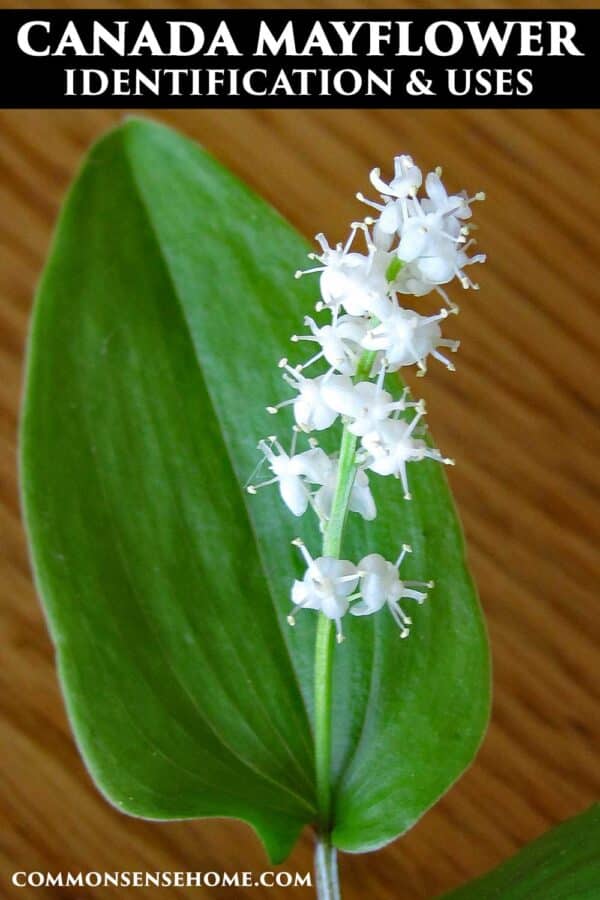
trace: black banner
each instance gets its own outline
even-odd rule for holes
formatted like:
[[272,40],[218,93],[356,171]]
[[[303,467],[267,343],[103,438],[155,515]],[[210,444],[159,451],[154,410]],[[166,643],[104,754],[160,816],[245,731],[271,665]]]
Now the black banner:
[[0,47],[4,69],[0,92],[1,108],[247,108],[436,108],[449,107],[598,108],[600,79],[593,62],[599,41],[600,10],[264,10],[0,10]]

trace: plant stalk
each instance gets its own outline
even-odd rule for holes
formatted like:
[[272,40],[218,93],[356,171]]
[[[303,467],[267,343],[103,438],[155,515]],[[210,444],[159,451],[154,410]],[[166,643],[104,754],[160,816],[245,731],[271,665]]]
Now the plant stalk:
[[[332,680],[334,637],[333,622],[321,613],[318,620],[315,654],[315,751],[317,799],[320,816],[320,827],[324,833],[328,833],[331,826],[331,732],[332,706]],[[343,531],[349,499],[356,473],[355,456],[357,438],[344,428],[340,451],[338,475],[330,517],[324,532],[323,545],[323,555],[339,558],[341,550]]]
[[[329,840],[332,824],[331,765],[332,743],[332,698],[334,635],[333,622],[321,613],[318,621],[315,652],[315,755],[317,800],[319,813],[319,832],[315,854],[315,864],[317,876],[317,895],[320,900],[334,900],[340,896],[337,872],[337,855]],[[349,501],[357,470],[356,459],[357,438],[344,426],[341,443],[337,479],[330,517],[324,530],[322,556],[340,557],[344,529]],[[375,355],[373,351],[362,353],[354,380],[359,381],[370,375]]]
[[316,890],[318,900],[341,900],[337,862],[337,851],[326,838],[318,835],[315,849],[315,860]]

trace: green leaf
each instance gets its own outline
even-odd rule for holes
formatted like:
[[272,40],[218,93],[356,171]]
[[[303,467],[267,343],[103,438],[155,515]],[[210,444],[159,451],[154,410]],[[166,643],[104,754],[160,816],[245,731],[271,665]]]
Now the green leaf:
[[560,825],[530,844],[494,871],[445,896],[454,900],[596,900],[600,895],[600,805],[595,805],[586,812]]
[[[242,487],[257,462],[256,441],[275,427],[284,436],[290,420],[268,418],[263,407],[288,394],[276,364],[319,293],[315,275],[295,282],[291,274],[304,264],[307,245],[280,216],[195,145],[159,125],[134,119],[106,136],[91,151],[65,205],[36,303],[29,349],[21,458],[24,507],[37,585],[48,615],[68,710],[81,752],[99,788],[125,812],[152,818],[234,815],[254,825],[275,860],[285,856],[302,826],[316,818],[312,737],[312,676],[316,615],[307,611],[293,630],[286,625],[291,580],[302,568],[290,540],[299,533],[316,553],[321,539],[313,521],[293,519],[272,488],[249,497]],[[486,635],[472,582],[465,566],[462,538],[441,466],[424,461],[410,470],[414,501],[403,502],[399,486],[382,479],[375,489],[380,512],[376,523],[351,522],[345,552],[353,560],[376,550],[393,558],[404,541],[415,547],[405,577],[437,580],[429,602],[414,610],[412,636],[403,642],[387,614],[348,622],[346,643],[336,650],[334,736],[335,844],[353,852],[377,847],[408,829],[471,762],[488,720],[489,668]]]

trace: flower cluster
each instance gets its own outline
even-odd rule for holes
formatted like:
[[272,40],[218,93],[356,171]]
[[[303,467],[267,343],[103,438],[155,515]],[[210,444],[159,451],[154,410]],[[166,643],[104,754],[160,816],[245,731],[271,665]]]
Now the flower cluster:
[[[307,569],[303,579],[295,581],[292,588],[292,600],[294,607],[287,620],[290,625],[295,625],[295,613],[302,608],[319,610],[336,623],[338,642],[344,639],[340,620],[347,611],[356,616],[369,615],[387,606],[400,629],[400,637],[407,637],[412,620],[406,615],[399,603],[402,598],[410,598],[421,604],[428,595],[418,588],[433,588],[434,582],[400,581],[399,568],[406,554],[412,552],[410,545],[404,545],[396,563],[387,562],[380,554],[368,554],[356,566],[349,561],[328,557],[312,558],[301,539],[295,539],[294,544],[298,546],[307,564]],[[351,601],[363,598],[351,606]]]
[[[455,368],[446,353],[458,350],[459,342],[443,336],[441,323],[459,310],[443,287],[456,278],[465,290],[479,287],[464,270],[485,260],[484,254],[467,255],[475,240],[470,239],[472,204],[485,198],[481,192],[470,198],[466,192],[449,195],[441,181],[441,168],[427,174],[424,184],[425,197],[418,194],[423,185],[423,174],[410,157],[402,154],[394,159],[394,178],[386,184],[377,168],[369,176],[380,197],[378,202],[356,196],[378,214],[352,224],[348,240],[332,247],[322,233],[316,236],[321,252],[309,255],[318,264],[295,275],[320,273],[320,299],[316,306],[317,313],[327,313],[330,320],[321,324],[308,315],[304,321],[309,333],[292,335],[291,341],[315,344],[315,353],[305,362],[292,366],[285,357],[278,363],[292,396],[266,409],[272,414],[291,405],[295,421],[289,453],[274,436],[258,443],[263,457],[257,469],[266,463],[273,477],[247,487],[251,494],[268,485],[278,484],[282,499],[293,514],[299,517],[312,507],[325,533],[338,494],[339,458],[322,450],[313,434],[331,428],[339,418],[354,441],[355,451],[347,509],[371,521],[377,514],[369,483],[371,473],[399,478],[406,500],[411,499],[407,464],[427,459],[447,464],[453,463],[424,439],[425,404],[411,399],[407,388],[394,397],[385,378],[403,367],[416,366],[418,375],[424,375],[431,357],[453,372]],[[337,624],[338,641],[342,638],[341,619],[347,612],[360,617],[387,606],[399,626],[401,636],[407,636],[410,620],[398,603],[403,597],[422,602],[428,595],[417,589],[432,584],[400,581],[399,567],[409,548],[406,544],[395,564],[376,554],[368,555],[357,564],[327,556],[313,559],[302,542],[296,541],[307,563],[306,576],[293,584],[291,625],[299,608],[317,609]],[[445,305],[431,316],[401,305],[407,295],[418,298],[438,294]],[[308,449],[297,452],[297,438],[307,434]],[[358,234],[363,236],[367,252],[359,252],[355,246]]]

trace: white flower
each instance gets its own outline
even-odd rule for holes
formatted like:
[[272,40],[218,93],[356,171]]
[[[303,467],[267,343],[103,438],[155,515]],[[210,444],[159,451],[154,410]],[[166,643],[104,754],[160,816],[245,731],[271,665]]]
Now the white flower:
[[327,453],[321,448],[317,446],[315,442],[310,439],[312,444],[311,449],[302,453],[297,455],[302,475],[306,482],[312,484],[322,484],[327,477],[331,467],[331,460]]
[[406,400],[409,389],[405,389],[400,400],[394,401],[391,394],[383,389],[383,381],[385,374],[385,369],[382,365],[377,382],[371,382],[365,381],[354,384],[348,379],[347,383],[340,380],[324,386],[323,393],[327,403],[339,413],[353,420],[348,426],[348,430],[355,435],[361,436],[377,428],[379,424],[395,412],[402,412],[409,408],[418,406],[417,404]]
[[442,170],[440,166],[433,172],[429,172],[424,183],[428,198],[421,201],[425,212],[434,212],[446,216],[450,215],[462,220],[470,218],[472,214],[470,206],[472,202],[485,200],[485,192],[477,192],[473,197],[469,198],[466,191],[462,191],[458,194],[449,196],[441,180]]
[[263,459],[257,468],[266,460],[274,477],[257,484],[248,484],[247,491],[253,495],[261,488],[278,483],[281,496],[285,504],[295,516],[303,515],[311,501],[310,492],[304,482],[305,478],[311,481],[317,465],[314,454],[322,454],[327,458],[322,450],[314,449],[295,455],[296,431],[293,437],[291,452],[287,454],[277,439],[273,436],[259,442],[258,447],[263,454]]
[[400,155],[394,158],[394,178],[387,185],[381,178],[379,168],[374,168],[371,172],[369,177],[372,184],[382,195],[402,199],[416,194],[422,183],[422,172],[414,163],[411,157],[407,155]]
[[[426,179],[427,198],[417,198],[417,191],[421,183],[421,174],[408,157],[397,157],[396,178],[387,186],[381,179],[377,169],[371,173],[371,180],[384,199],[383,205],[369,200],[358,194],[359,199],[380,212],[373,233],[379,235],[378,243],[388,251],[392,248],[392,236],[397,235],[399,242],[395,250],[398,257],[405,264],[414,263],[413,273],[405,273],[402,279],[404,287],[396,288],[403,293],[412,293],[422,296],[438,285],[445,284],[457,276],[464,287],[477,287],[463,272],[466,265],[485,261],[485,256],[481,254],[468,258],[464,247],[470,227],[463,222],[471,216],[470,203],[486,198],[482,191],[469,198],[465,192],[449,196],[441,180],[441,169],[429,173]],[[385,235],[389,235],[387,243],[382,243]]]
[[449,315],[448,310],[442,310],[438,315],[426,317],[397,305],[392,308],[392,313],[365,335],[362,344],[365,349],[384,351],[384,363],[389,371],[396,371],[403,366],[417,364],[421,374],[425,374],[427,357],[431,355],[445,365],[450,371],[454,371],[454,366],[447,357],[438,351],[437,347],[445,347],[454,352],[459,348],[459,342],[443,338],[438,322]]
[[434,285],[447,283],[457,276],[466,287],[463,267],[474,262],[481,262],[486,259],[482,254],[469,259],[464,251],[468,226],[464,226],[455,214],[445,215],[441,211],[425,212],[427,200],[420,203],[415,197],[411,202],[409,216],[400,227],[400,241],[396,250],[398,256],[405,264],[412,263],[418,275],[423,281]]
[[419,279],[433,287],[450,282],[455,276],[464,288],[478,289],[478,285],[471,280],[464,272],[464,266],[485,262],[486,258],[485,254],[478,254],[470,258],[465,250],[475,242],[471,241],[463,246],[451,242],[446,238],[438,234],[431,234],[428,239],[427,244],[421,255],[411,260],[414,271]]
[[378,234],[385,235],[392,235],[400,230],[408,215],[407,198],[415,197],[422,182],[422,174],[420,169],[414,165],[412,158],[406,155],[401,155],[394,159],[395,176],[388,185],[381,178],[379,168],[374,168],[370,174],[370,181],[382,196],[384,203],[380,204],[365,198],[360,192],[356,197],[362,202],[380,212],[376,227]]
[[294,607],[288,618],[289,625],[295,625],[295,614],[302,608],[319,610],[328,618],[335,621],[338,643],[343,640],[341,620],[348,610],[350,601],[357,595],[352,595],[359,581],[359,570],[351,562],[330,557],[319,557],[313,560],[300,538],[292,542],[298,546],[307,563],[308,568],[302,581],[295,580],[292,588],[291,597]]
[[[381,305],[387,302],[386,296],[388,288],[386,273],[395,256],[373,243],[365,223],[354,223],[351,228],[351,233],[345,245],[338,244],[332,249],[323,234],[319,234],[315,237],[322,247],[321,255],[311,254],[311,258],[321,261],[322,265],[303,271],[296,272],[296,277],[315,272],[321,272],[320,285],[322,300],[317,306],[317,310],[327,306],[336,314],[342,305],[348,314],[359,317],[368,314],[380,315]],[[358,230],[363,230],[367,241],[368,255],[349,251]]]
[[360,343],[366,332],[368,325],[365,319],[347,315],[339,317],[335,316],[331,325],[318,326],[312,317],[305,317],[304,323],[310,327],[312,334],[308,335],[292,335],[292,342],[305,341],[318,343],[322,349],[302,366],[302,371],[321,358],[325,358],[329,365],[341,373],[347,375],[354,374],[362,350]]
[[402,268],[393,285],[393,293],[398,294],[411,295],[417,297],[421,297],[426,295],[435,290],[443,299],[449,309],[456,312],[458,311],[458,307],[449,297],[442,287],[429,282],[424,279],[416,266],[412,263],[407,263]]
[[443,457],[437,449],[430,448],[424,440],[414,438],[413,433],[424,412],[419,410],[410,423],[403,420],[389,419],[381,423],[379,427],[363,436],[362,445],[367,454],[364,466],[382,476],[393,475],[401,479],[405,499],[411,499],[408,483],[406,468],[407,462],[418,461],[428,458],[447,464],[453,464],[452,460]]
[[457,218],[452,216],[448,217],[439,211],[425,212],[425,201],[421,202],[416,198],[412,198],[406,208],[407,216],[399,227],[400,241],[396,251],[399,258],[406,263],[414,261],[418,257],[435,255],[441,252],[451,252],[457,245],[465,243],[466,239],[463,227]]
[[331,372],[312,378],[307,378],[301,374],[301,366],[293,368],[289,365],[287,359],[283,358],[279,363],[280,368],[285,369],[284,380],[299,393],[296,397],[267,408],[268,413],[274,414],[284,407],[292,404],[297,425],[302,431],[323,430],[329,428],[337,417],[338,413],[329,406],[323,397],[323,388],[330,378],[345,377],[332,375]]
[[372,225],[372,241],[376,248],[389,253],[394,239],[394,232],[385,231],[381,226],[379,220],[376,221],[369,217],[365,219],[365,224]]
[[[319,261],[322,265],[305,270],[300,270],[295,273],[296,278],[316,272],[321,273],[320,280],[320,287],[323,304],[336,311],[348,296],[359,295],[363,292],[362,279],[367,259],[364,255],[357,252],[351,252],[351,247],[358,229],[358,225],[352,228],[349,238],[345,244],[339,243],[334,247],[330,246],[324,234],[320,233],[315,236],[321,247],[321,254],[309,254],[309,258]],[[363,309],[357,315],[363,315]]]
[[405,613],[399,603],[403,598],[411,599],[423,604],[428,593],[414,588],[434,588],[433,582],[404,581],[400,579],[399,568],[406,554],[413,551],[408,545],[404,545],[402,551],[395,564],[390,563],[377,553],[367,555],[357,565],[361,573],[360,590],[362,600],[351,607],[350,614],[357,616],[369,615],[387,606],[400,629],[400,637],[407,638],[412,621]]

